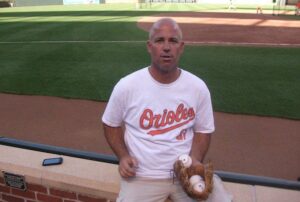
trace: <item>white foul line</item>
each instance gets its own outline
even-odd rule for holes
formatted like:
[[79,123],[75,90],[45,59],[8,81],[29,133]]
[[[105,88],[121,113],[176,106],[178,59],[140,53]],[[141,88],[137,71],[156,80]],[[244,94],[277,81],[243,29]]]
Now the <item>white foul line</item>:
[[300,47],[300,44],[281,43],[264,43],[246,42],[205,42],[189,41],[185,41],[186,44],[191,45],[226,45],[230,46],[235,45],[254,46],[285,46],[296,47]]

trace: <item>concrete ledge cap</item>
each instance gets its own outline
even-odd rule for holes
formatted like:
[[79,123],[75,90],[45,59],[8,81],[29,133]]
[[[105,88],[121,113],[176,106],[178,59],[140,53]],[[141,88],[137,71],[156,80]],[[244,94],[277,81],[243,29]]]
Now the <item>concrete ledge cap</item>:
[[[75,192],[110,198],[114,199],[119,191],[120,177],[118,171],[117,165],[76,158],[28,150],[12,147],[0,145],[0,170],[17,174],[24,175],[27,183],[40,184],[47,187],[53,187]],[[50,166],[42,166],[43,160],[47,158],[59,157],[63,157],[63,164]]]

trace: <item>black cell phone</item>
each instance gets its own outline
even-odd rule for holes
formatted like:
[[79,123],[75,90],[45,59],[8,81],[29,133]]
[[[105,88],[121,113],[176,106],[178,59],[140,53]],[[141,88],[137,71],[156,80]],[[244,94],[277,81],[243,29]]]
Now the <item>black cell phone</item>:
[[45,166],[58,165],[63,163],[63,159],[62,157],[58,157],[56,158],[52,158],[44,159],[43,162],[43,164],[41,165]]

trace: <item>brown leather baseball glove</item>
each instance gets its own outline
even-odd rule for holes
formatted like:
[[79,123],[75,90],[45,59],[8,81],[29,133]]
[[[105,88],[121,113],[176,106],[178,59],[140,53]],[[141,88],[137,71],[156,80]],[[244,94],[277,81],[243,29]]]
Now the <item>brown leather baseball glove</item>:
[[[203,165],[192,166],[188,168],[185,168],[180,160],[177,160],[174,164],[174,171],[177,178],[188,196],[199,201],[206,200],[213,189],[213,166],[211,162],[207,164]],[[205,187],[203,191],[201,192],[194,190],[192,186],[189,181],[190,177],[194,175],[199,175],[204,179],[205,183]]]

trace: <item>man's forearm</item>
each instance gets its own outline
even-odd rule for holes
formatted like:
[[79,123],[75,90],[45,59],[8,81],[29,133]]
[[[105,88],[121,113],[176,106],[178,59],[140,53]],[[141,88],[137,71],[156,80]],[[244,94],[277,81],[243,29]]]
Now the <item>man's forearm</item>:
[[211,139],[211,134],[209,134],[195,133],[193,140],[192,146],[191,150],[190,155],[195,158],[201,162],[203,162],[204,159],[207,152],[208,151]]
[[120,159],[124,156],[125,156],[129,155],[124,139],[123,131],[122,127],[111,127],[103,123],[105,137],[108,143],[118,158]]

